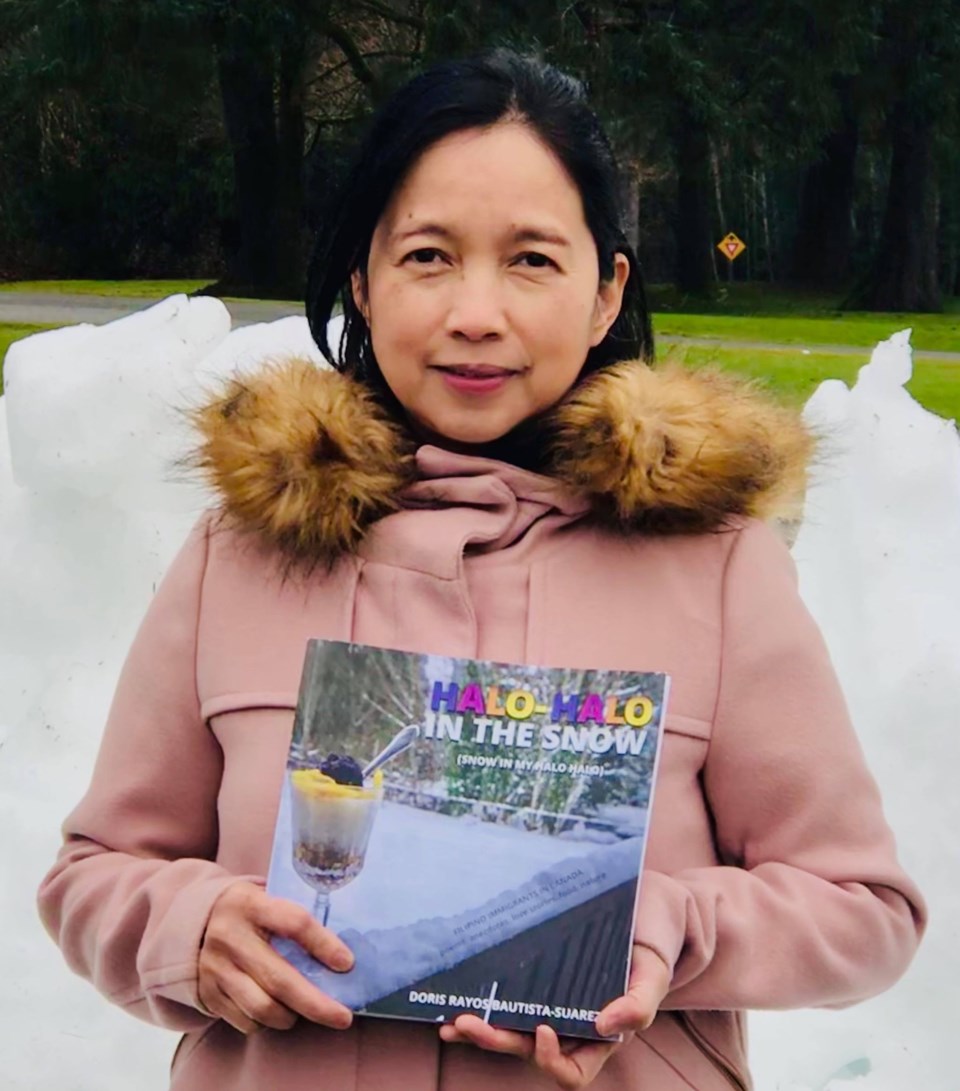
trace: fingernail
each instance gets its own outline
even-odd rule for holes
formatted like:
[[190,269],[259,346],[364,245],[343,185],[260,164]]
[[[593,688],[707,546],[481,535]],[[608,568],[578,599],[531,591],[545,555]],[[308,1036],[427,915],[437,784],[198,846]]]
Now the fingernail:
[[331,959],[331,966],[334,970],[342,972],[350,970],[354,964],[354,956],[347,948],[341,948],[336,951]]

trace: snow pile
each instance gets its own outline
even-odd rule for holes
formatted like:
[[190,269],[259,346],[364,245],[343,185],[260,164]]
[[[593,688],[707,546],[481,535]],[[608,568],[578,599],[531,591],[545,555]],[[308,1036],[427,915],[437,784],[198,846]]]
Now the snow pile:
[[[122,657],[157,581],[205,501],[201,492],[170,474],[169,463],[187,441],[176,407],[197,403],[211,378],[293,350],[320,360],[302,318],[231,331],[226,310],[217,300],[174,297],[141,313],[99,327],[79,326],[30,337],[11,348],[5,366],[6,396],[0,399],[0,819],[3,823],[0,950],[0,1019],[6,1029],[3,1085],[11,1090],[129,1091],[131,1071],[137,1073],[137,1091],[162,1091],[174,1038],[116,1011],[69,974],[35,918],[33,894],[59,843],[57,824],[84,791]],[[960,679],[960,449],[955,428],[918,407],[901,386],[911,373],[907,333],[880,345],[853,390],[834,382],[824,384],[808,405],[809,416],[830,432],[829,455],[808,498],[807,514],[794,546],[804,595],[826,634],[908,867],[932,902],[935,916],[926,943],[906,980],[886,996],[846,1011],[753,1015],[751,1041],[757,1085],[763,1091],[952,1091],[956,1087],[948,1006],[960,968],[960,893],[951,880],[960,805],[952,783],[960,757],[955,715]]]
[[210,380],[223,373],[256,365],[266,355],[295,351],[321,361],[302,318],[230,331],[230,316],[220,300],[178,297],[102,327],[83,325],[50,332],[16,343],[6,355],[0,413],[0,815],[6,833],[0,853],[0,964],[6,969],[0,992],[0,1019],[7,1030],[3,1086],[10,1091],[57,1088],[67,1091],[130,1091],[129,1072],[142,1073],[136,1091],[163,1089],[175,1036],[143,1025],[98,999],[86,984],[71,976],[36,919],[33,893],[59,847],[58,825],[85,789],[123,656],[158,581],[207,499],[171,471],[171,463],[189,441],[180,409],[197,403]]
[[821,625],[841,678],[868,761],[878,779],[904,864],[931,903],[932,919],[927,937],[905,979],[885,995],[844,1011],[752,1015],[751,1047],[758,1088],[849,1091],[953,1091],[958,1085],[949,998],[956,995],[960,958],[960,893],[955,832],[960,825],[960,796],[954,784],[960,763],[960,734],[957,730],[960,659],[960,444],[955,426],[923,410],[902,387],[912,374],[908,330],[879,345],[851,391],[840,381],[824,382],[805,408],[808,421],[829,437],[794,547],[803,596]]

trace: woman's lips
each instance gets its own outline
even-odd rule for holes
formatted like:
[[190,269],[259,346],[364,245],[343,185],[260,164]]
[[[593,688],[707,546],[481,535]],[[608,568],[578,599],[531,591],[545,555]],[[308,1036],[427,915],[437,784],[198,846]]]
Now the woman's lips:
[[485,394],[494,392],[502,388],[517,372],[511,369],[485,364],[465,364],[463,365],[435,365],[435,370],[439,371],[447,385],[458,392],[470,394]]

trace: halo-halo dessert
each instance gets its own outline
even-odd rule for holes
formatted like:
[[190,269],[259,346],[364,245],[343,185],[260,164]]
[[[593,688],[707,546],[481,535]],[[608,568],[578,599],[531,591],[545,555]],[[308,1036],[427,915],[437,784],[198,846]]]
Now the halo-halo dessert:
[[382,795],[382,773],[378,770],[365,786],[359,766],[352,758],[332,754],[317,768],[301,768],[290,771],[292,805],[293,865],[298,874],[318,892],[327,894],[346,885],[356,877],[362,869],[370,835]]

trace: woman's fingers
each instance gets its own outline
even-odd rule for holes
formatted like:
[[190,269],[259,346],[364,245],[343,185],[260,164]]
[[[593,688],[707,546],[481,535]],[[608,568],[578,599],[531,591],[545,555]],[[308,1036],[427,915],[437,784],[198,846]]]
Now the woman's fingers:
[[[465,1014],[440,1029],[441,1040],[451,1043],[469,1043],[488,1050],[514,1055],[532,1062],[555,1081],[562,1091],[578,1091],[591,1083],[612,1054],[623,1043],[616,1041],[561,1043],[555,1031],[547,1025],[539,1025],[534,1036],[491,1027],[477,1016]],[[606,1006],[596,1020],[596,1029],[602,1036],[629,1035],[644,1030],[651,1025],[670,986],[673,971],[653,949],[635,943],[628,992]]]
[[599,1033],[605,1036],[626,1032],[639,1032],[648,1028],[652,1023],[669,988],[672,973],[664,961],[651,949],[636,944],[634,948],[629,987],[626,994],[607,1005],[601,1012],[596,1021],[596,1027]]
[[553,1029],[545,1025],[537,1027],[535,1035],[493,1028],[475,1015],[461,1015],[452,1023],[439,1028],[442,1041],[450,1043],[466,1043],[492,1051],[516,1056],[533,1063],[556,1082],[563,1091],[577,1091],[588,1086],[595,1078],[609,1057],[620,1046],[620,1042],[578,1042],[564,1047]]
[[294,941],[319,962],[338,972],[346,972],[354,966],[354,955],[334,932],[320,924],[305,908],[287,900],[268,896],[260,891],[261,897],[254,903],[253,921],[264,933],[283,936]]
[[258,1023],[239,1009],[230,997],[217,987],[212,987],[203,1001],[205,1006],[210,1013],[228,1023],[241,1033],[248,1036],[260,1029]]
[[256,980],[241,970],[235,968],[222,974],[220,985],[221,991],[241,1014],[257,1025],[279,1030],[289,1030],[297,1021],[297,1012],[284,1004],[262,988]]
[[[532,1062],[555,1081],[562,1091],[580,1091],[592,1082],[610,1057],[621,1045],[620,1041],[562,1043],[554,1030],[546,1025],[538,1026],[534,1036],[494,1028],[475,1015],[464,1014],[440,1030],[441,1040],[451,1043],[469,1043],[484,1049],[516,1056]],[[650,948],[635,944],[628,992],[606,1006],[596,1020],[596,1030],[605,1037],[638,1032],[650,1026],[669,987],[672,974],[664,960]]]
[[268,945],[264,945],[250,954],[244,953],[240,956],[239,966],[248,979],[260,985],[265,992],[281,1005],[313,1022],[336,1029],[345,1029],[351,1025],[354,1016],[350,1009],[319,990]]
[[456,1018],[452,1024],[445,1025],[440,1031],[441,1038],[447,1042],[469,1043],[494,1052],[509,1054],[525,1059],[531,1059],[534,1051],[534,1040],[531,1035],[523,1033],[494,1028],[475,1015],[464,1014]]
[[[351,1025],[354,1016],[349,1009],[317,988],[275,951],[265,938],[253,932],[247,943],[239,944],[234,948],[234,961],[242,976],[276,1004],[313,1022],[336,1029],[345,1029]],[[237,1000],[242,1000],[236,993],[232,978],[226,990]],[[242,1002],[242,1009],[249,1010]]]
[[635,986],[625,995],[607,1005],[600,1014],[595,1024],[599,1034],[610,1036],[625,1032],[638,1032],[649,1028],[656,1015],[661,997],[653,998],[647,991]]
[[620,1042],[580,1042],[565,1051],[555,1031],[547,1025],[539,1025],[536,1030],[533,1061],[537,1066],[554,1080],[563,1091],[577,1091],[588,1086],[596,1077],[612,1053],[619,1047]]
[[227,1020],[248,1034],[247,1022],[286,1030],[298,1016],[335,1029],[345,1029],[353,1023],[350,1010],[315,987],[272,948],[270,938],[275,934],[292,938],[331,969],[346,970],[353,964],[353,955],[336,935],[323,927],[303,908],[287,900],[270,897],[254,884],[241,882],[229,887],[215,903],[204,937],[199,960],[199,992],[201,1003],[211,1012],[227,1017],[222,1008],[222,996],[230,1002],[232,1016],[239,1012],[239,1023],[233,1017]]

